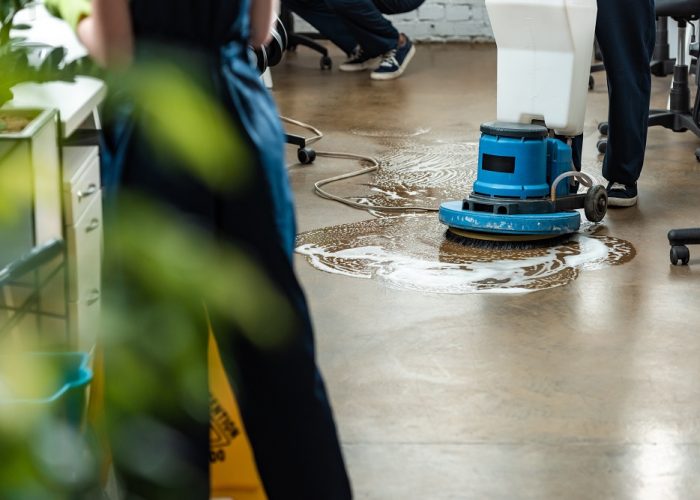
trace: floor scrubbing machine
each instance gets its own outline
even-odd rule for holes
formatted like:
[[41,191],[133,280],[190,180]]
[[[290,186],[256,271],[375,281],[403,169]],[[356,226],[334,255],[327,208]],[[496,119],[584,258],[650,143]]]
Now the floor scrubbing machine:
[[[607,211],[607,191],[589,176],[575,169],[572,160],[571,139],[583,131],[590,64],[597,9],[596,0],[485,0],[498,48],[497,121],[482,124],[477,177],[472,193],[462,200],[444,202],[440,207],[439,218],[452,234],[468,239],[496,241],[522,241],[545,240],[576,232],[581,222],[579,209],[583,208],[588,221],[601,222]],[[579,183],[589,189],[579,195]]]

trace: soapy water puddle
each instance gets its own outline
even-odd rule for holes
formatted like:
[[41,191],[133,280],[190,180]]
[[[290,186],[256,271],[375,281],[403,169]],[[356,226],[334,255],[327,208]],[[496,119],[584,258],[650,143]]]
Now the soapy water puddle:
[[403,129],[371,128],[351,128],[350,133],[360,136],[376,138],[409,138],[424,135],[430,132],[431,128]]
[[356,278],[377,279],[394,289],[447,294],[490,293],[523,293],[563,286],[571,282],[584,270],[593,270],[630,261],[636,254],[630,242],[611,237],[594,235],[597,226],[585,222],[580,232],[572,235],[570,240],[552,247],[528,249],[485,248],[468,246],[445,239],[445,228],[434,214],[391,217],[383,217],[360,222],[340,225],[302,233],[297,240],[297,253],[303,255],[312,266],[322,271]]
[[[442,201],[463,199],[470,191],[476,176],[478,161],[478,143],[423,142],[405,139],[394,143],[393,149],[379,159],[379,168],[367,183],[354,186],[367,192],[362,195],[347,197],[368,207],[368,212],[378,218],[355,223],[324,228],[299,235],[296,249],[313,267],[326,272],[358,278],[377,279],[394,289],[450,294],[481,293],[523,293],[566,285],[578,277],[581,271],[622,264],[634,258],[636,252],[629,242],[611,237],[593,234],[601,227],[586,222],[570,240],[552,247],[531,249],[487,248],[468,246],[447,240],[445,236],[446,227],[438,222],[437,213],[399,216],[388,211],[372,210],[370,206],[411,207],[438,207]],[[597,179],[600,174],[600,161],[585,161],[582,170]]]
[[[362,185],[369,193],[348,198],[365,206],[414,207],[425,207],[438,208],[443,201],[449,200],[462,199],[469,193],[476,178],[478,163],[478,142],[460,143],[437,143],[423,144],[407,141],[378,159],[379,168],[370,181]],[[600,171],[600,162],[587,161],[583,163],[582,170],[597,179]],[[373,210],[369,212],[378,216],[391,214]]]

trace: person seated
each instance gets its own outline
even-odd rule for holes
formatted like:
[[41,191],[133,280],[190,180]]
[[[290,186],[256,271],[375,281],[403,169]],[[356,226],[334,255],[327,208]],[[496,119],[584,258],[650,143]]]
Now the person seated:
[[282,4],[305,20],[346,53],[349,57],[340,67],[341,71],[353,72],[372,69],[371,78],[375,80],[391,80],[401,76],[415,53],[415,48],[411,40],[404,34],[399,32],[383,14],[395,14],[409,12],[419,7],[426,0],[282,0]]

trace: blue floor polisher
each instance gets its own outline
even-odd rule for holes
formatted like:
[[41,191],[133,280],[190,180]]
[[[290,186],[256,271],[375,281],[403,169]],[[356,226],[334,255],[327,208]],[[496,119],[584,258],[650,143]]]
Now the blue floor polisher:
[[[594,183],[589,176],[572,168],[572,150],[567,141],[550,136],[549,130],[543,125],[497,122],[489,122],[481,125],[477,179],[473,186],[473,192],[463,200],[443,202],[439,210],[439,219],[455,235],[469,239],[495,241],[529,241],[550,239],[575,232],[580,228],[581,217],[577,209],[584,209],[587,220],[599,223],[606,214],[608,197],[604,186]],[[577,194],[579,182],[589,188],[585,194]]]
[[[571,138],[583,133],[597,6],[596,0],[485,0],[496,42],[498,58],[497,121],[481,124],[477,178],[472,191],[465,199],[443,203],[439,210],[440,221],[448,227],[448,233],[461,239],[499,242],[545,240],[562,237],[578,231],[581,219],[578,209],[583,209],[588,220],[597,224],[607,212],[607,190],[586,174],[575,169],[572,160]],[[589,189],[579,194],[579,184]]]

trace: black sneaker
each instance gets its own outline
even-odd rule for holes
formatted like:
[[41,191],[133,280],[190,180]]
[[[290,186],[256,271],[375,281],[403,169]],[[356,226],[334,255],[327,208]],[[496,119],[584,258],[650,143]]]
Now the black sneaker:
[[339,70],[347,72],[352,72],[363,71],[369,69],[373,69],[377,67],[380,61],[380,57],[368,57],[363,51],[359,44],[350,55],[348,59],[339,66]]
[[608,206],[613,207],[631,207],[637,204],[638,198],[638,193],[636,184],[632,185],[626,185],[614,182],[610,182],[607,188],[608,196]]
[[391,50],[385,54],[381,63],[377,69],[371,73],[372,80],[391,80],[397,78],[402,74],[415,53],[415,48],[411,40],[405,36],[405,42],[403,46]]

